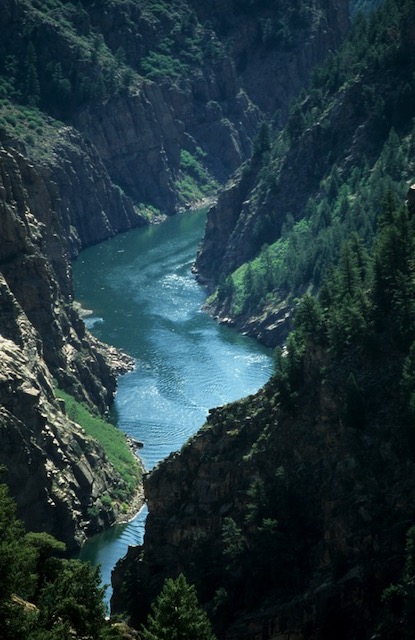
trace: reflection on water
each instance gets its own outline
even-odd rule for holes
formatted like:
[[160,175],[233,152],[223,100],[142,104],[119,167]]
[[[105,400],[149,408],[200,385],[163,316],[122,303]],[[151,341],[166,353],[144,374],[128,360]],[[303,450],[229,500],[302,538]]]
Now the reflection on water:
[[[171,452],[178,449],[204,422],[209,408],[238,399],[258,390],[270,376],[272,365],[270,350],[216,322],[200,310],[206,294],[196,282],[190,271],[203,230],[205,214],[199,211],[176,216],[159,225],[129,232],[83,252],[74,267],[76,297],[84,308],[92,310],[92,315],[84,320],[97,337],[126,351],[136,359],[135,370],[120,378],[115,402],[114,415],[120,428],[145,444],[139,454],[148,470]],[[145,511],[127,525],[114,527],[94,539],[84,547],[81,557],[102,565],[103,581],[109,583],[111,570],[117,559],[125,555],[128,545],[141,543],[145,518]]]

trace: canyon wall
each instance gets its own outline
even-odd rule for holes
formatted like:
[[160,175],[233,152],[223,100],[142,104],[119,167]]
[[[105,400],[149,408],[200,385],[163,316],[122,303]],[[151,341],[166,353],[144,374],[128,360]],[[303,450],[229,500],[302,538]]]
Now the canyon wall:
[[[369,363],[357,349],[337,362],[321,349],[308,349],[303,368],[304,383],[288,405],[283,406],[275,377],[255,396],[211,411],[203,429],[178,453],[172,454],[144,480],[149,509],[144,546],[131,549],[115,569],[113,581],[116,589],[112,602],[115,611],[127,610],[134,625],[145,617],[150,603],[160,589],[166,576],[175,577],[182,571],[197,587],[199,598],[213,620],[219,638],[269,640],[371,637],[382,616],[381,592],[399,579],[407,529],[413,524],[412,509],[414,471],[412,438],[404,422],[399,404],[399,379],[402,362],[400,354],[385,346]],[[352,365],[364,398],[365,420],[351,421],[348,412],[347,380]],[[387,358],[389,369],[378,370],[379,359]]]
[[[27,527],[51,532],[74,546],[90,532],[115,519],[116,513],[100,503],[100,493],[115,494],[119,481],[100,448],[68,419],[53,390],[56,385],[105,415],[116,387],[115,371],[123,370],[124,360],[115,351],[98,343],[87,331],[74,306],[70,263],[82,248],[147,222],[149,217],[172,214],[214,191],[187,191],[182,185],[190,175],[195,183],[211,180],[222,184],[251,153],[259,121],[278,107],[281,121],[286,117],[289,101],[307,81],[313,66],[330,48],[336,46],[347,29],[347,1],[316,3],[305,22],[293,26],[291,42],[265,44],[264,23],[274,18],[274,9],[265,3],[254,13],[239,10],[238,3],[178,3],[176,15],[158,5],[154,8],[134,2],[44,4],[19,0],[8,0],[1,5],[0,24],[4,36],[0,44],[0,163],[1,221],[0,266],[2,303],[0,329],[3,356],[0,365],[2,423],[0,461],[8,467],[6,478]],[[161,67],[166,61],[174,71],[165,73]],[[166,46],[172,46],[172,55],[166,55]]]
[[[36,166],[30,163],[22,147],[3,136],[0,152],[1,230],[0,258],[1,288],[0,338],[1,342],[0,404],[1,408],[0,463],[6,466],[4,478],[17,502],[18,513],[29,529],[50,532],[72,547],[81,543],[85,536],[113,522],[117,515],[117,507],[104,506],[101,502],[103,494],[113,496],[124,483],[108,462],[103,450],[66,416],[64,408],[55,395],[55,386],[60,387],[88,405],[104,413],[111,402],[116,383],[115,372],[116,352],[100,344],[88,334],[73,305],[70,255],[79,250],[80,245],[113,234],[119,221],[128,224],[128,209],[114,208],[110,197],[105,201],[105,191],[90,203],[87,197],[79,207],[71,197],[82,186],[87,195],[95,181],[105,183],[105,179],[82,152],[71,150],[69,139],[60,132],[56,166]],[[76,226],[79,215],[81,219],[88,208],[93,221],[92,232],[89,222]],[[116,214],[111,227],[102,208],[112,208]]]

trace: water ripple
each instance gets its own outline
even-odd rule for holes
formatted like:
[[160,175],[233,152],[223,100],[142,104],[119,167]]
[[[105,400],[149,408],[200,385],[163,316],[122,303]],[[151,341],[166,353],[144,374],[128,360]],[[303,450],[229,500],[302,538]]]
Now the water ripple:
[[[125,350],[137,360],[135,370],[120,378],[115,405],[119,427],[145,445],[139,454],[148,470],[173,451],[178,450],[206,420],[208,408],[221,405],[253,393],[265,383],[271,373],[272,363],[271,352],[250,339],[239,335],[230,329],[219,325],[200,310],[206,293],[195,281],[190,270],[204,228],[204,216],[200,212],[175,217],[156,227],[135,230],[84,252],[74,266],[75,290],[83,307],[94,311],[89,325],[96,336]],[[116,560],[126,553],[128,545],[141,543],[145,518],[144,512],[129,524],[106,532],[85,547],[82,555],[101,565],[105,583]]]

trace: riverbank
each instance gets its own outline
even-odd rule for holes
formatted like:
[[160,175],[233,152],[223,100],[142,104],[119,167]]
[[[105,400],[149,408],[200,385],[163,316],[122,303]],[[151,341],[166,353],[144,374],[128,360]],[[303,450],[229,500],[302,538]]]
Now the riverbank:
[[129,507],[127,511],[120,512],[116,519],[115,524],[127,524],[131,522],[139,513],[145,504],[145,498],[144,494],[143,483],[141,482],[137,490],[129,501],[128,506]]
[[[83,251],[74,265],[74,277],[76,297],[84,308],[93,310],[93,318],[100,319],[90,327],[97,339],[133,356],[135,363],[134,369],[119,377],[113,413],[114,423],[134,440],[145,444],[138,454],[148,472],[173,452],[178,450],[205,422],[210,408],[244,397],[258,390],[269,378],[272,372],[272,353],[257,342],[219,324],[201,310],[207,296],[205,290],[196,281],[190,270],[205,226],[205,212],[197,211],[171,217],[161,224],[134,230]],[[129,511],[119,515],[124,524],[113,526],[84,545],[82,558],[96,564],[100,564],[104,583],[109,583],[112,569],[129,548],[143,543],[146,507],[134,518],[142,503],[139,491],[129,503]]]

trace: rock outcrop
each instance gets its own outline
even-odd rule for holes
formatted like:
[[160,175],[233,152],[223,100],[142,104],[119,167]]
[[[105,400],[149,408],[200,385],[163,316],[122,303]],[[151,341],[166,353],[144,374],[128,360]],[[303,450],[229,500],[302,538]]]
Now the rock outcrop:
[[[112,234],[135,223],[138,218],[132,208],[122,207],[122,198],[112,200],[113,188],[104,169],[98,165],[88,160],[89,155],[71,145],[76,134],[61,131],[53,157],[55,163],[33,165],[23,154],[24,149],[4,138],[0,150],[0,236],[0,333],[1,337],[0,380],[1,433],[0,462],[8,468],[5,477],[27,529],[51,532],[72,547],[80,544],[86,535],[114,521],[118,508],[103,505],[100,500],[103,494],[114,495],[122,480],[109,463],[103,450],[66,416],[54,394],[54,386],[58,385],[82,401],[104,413],[111,402],[116,383],[112,354],[89,334],[73,306],[70,255],[76,253],[81,246]],[[94,187],[95,181],[104,187],[96,198]],[[106,212],[115,211],[111,223]]]
[[[30,324],[20,310],[17,320],[25,347],[1,336],[0,341],[1,371],[0,376],[0,463],[5,465],[7,470],[2,476],[17,504],[19,515],[29,530],[36,531],[46,531],[66,543],[69,550],[80,546],[87,536],[114,522],[117,515],[117,509],[105,507],[100,498],[105,495],[111,496],[123,483],[108,461],[104,452],[92,438],[88,438],[80,427],[66,417],[54,396],[51,377],[38,349],[40,342],[38,336],[34,336]],[[3,279],[1,285],[2,304],[6,298],[17,307]]]
[[[124,593],[135,594],[128,609],[134,623],[144,619],[150,601],[159,592],[165,578],[182,572],[197,586],[200,599],[209,610],[221,639],[280,640],[293,636],[300,639],[372,637],[381,616],[381,592],[400,576],[406,532],[413,523],[414,471],[412,438],[400,408],[399,380],[402,363],[401,356],[385,347],[373,360],[366,361],[357,350],[337,364],[320,349],[309,350],[304,365],[304,385],[290,407],[282,407],[273,379],[257,395],[212,411],[204,428],[178,454],[172,454],[146,478],[145,488],[149,509],[144,548],[132,550],[116,569],[115,584],[124,582]],[[352,366],[364,396],[365,424],[351,423],[347,416],[347,379]],[[116,611],[126,607],[122,589],[112,599]],[[380,371],[379,361],[389,363]]]

